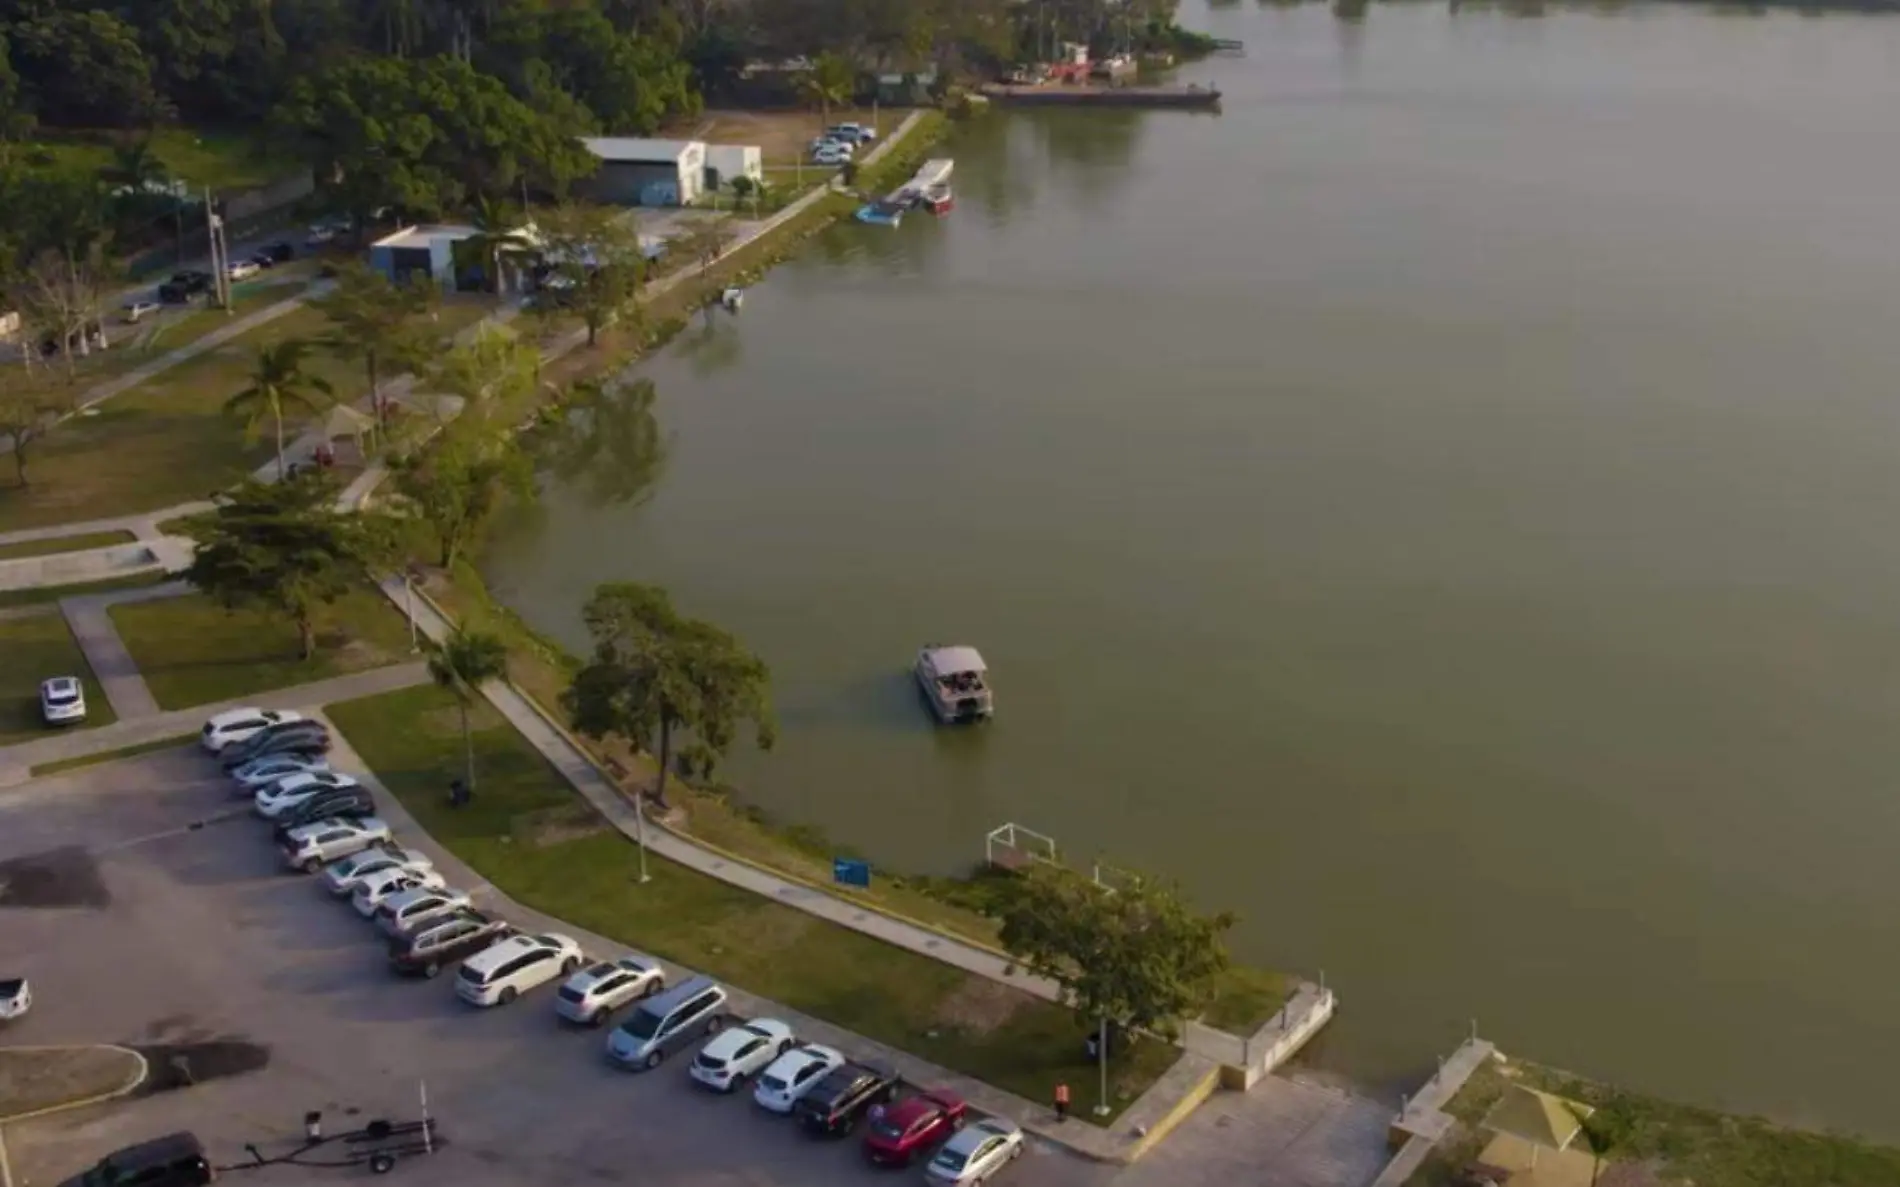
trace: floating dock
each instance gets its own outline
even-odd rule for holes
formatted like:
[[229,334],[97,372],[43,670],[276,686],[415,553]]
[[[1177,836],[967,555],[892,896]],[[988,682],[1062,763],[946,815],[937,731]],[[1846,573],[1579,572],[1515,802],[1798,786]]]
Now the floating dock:
[[914,176],[902,186],[885,197],[861,206],[854,216],[857,221],[873,225],[898,226],[905,211],[924,203],[933,191],[941,191],[946,187],[954,169],[954,159],[940,158],[925,161]]
[[1178,86],[1105,86],[988,84],[979,92],[993,101],[1019,106],[1082,106],[1172,108],[1205,110],[1219,108],[1221,93],[1217,90],[1196,85]]

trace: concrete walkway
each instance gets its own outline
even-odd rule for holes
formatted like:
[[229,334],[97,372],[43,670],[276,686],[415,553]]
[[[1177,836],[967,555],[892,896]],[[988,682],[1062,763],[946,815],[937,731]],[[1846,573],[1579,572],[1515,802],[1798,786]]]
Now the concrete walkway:
[[428,682],[426,663],[410,662],[304,684],[248,697],[172,711],[98,728],[63,732],[0,749],[0,787],[15,786],[30,779],[32,766],[69,760],[198,733],[207,718],[228,709],[257,704],[308,711],[333,702],[375,695]]
[[124,722],[157,716],[162,712],[111,620],[108,610],[116,604],[183,595],[191,587],[174,582],[147,588],[65,598],[58,603],[74,637],[118,718]]

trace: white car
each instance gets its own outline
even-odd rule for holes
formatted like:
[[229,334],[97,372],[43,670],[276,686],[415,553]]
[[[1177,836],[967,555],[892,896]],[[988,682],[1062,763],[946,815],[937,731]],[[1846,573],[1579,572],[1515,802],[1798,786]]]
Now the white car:
[[208,720],[201,733],[201,744],[205,750],[217,754],[231,744],[241,741],[274,724],[304,719],[299,712],[284,710],[267,710],[247,707],[226,711]]
[[330,243],[336,238],[337,232],[335,228],[326,224],[319,224],[310,226],[304,242],[307,248],[319,247]]
[[288,867],[314,874],[330,862],[391,841],[390,825],[380,819],[372,816],[353,819],[331,819],[297,827],[291,830],[282,843],[282,851]]
[[348,775],[328,770],[318,770],[294,774],[258,790],[254,798],[254,806],[257,814],[267,819],[274,819],[319,793],[333,789],[358,787],[358,781]]
[[688,1069],[693,1080],[719,1091],[732,1092],[739,1088],[744,1081],[777,1060],[794,1046],[795,1040],[791,1026],[774,1019],[757,1019],[719,1033],[702,1048]]
[[575,972],[559,990],[555,1004],[557,1013],[570,1021],[595,1026],[605,1021],[614,1010],[636,999],[651,996],[665,986],[665,975],[657,961],[642,955],[634,955],[607,962],[600,962]]
[[839,151],[848,156],[854,155],[857,147],[853,140],[832,133],[828,133],[813,140],[808,147],[814,153],[833,150]]
[[386,899],[375,910],[376,922],[385,935],[394,938],[414,929],[420,923],[443,916],[470,905],[469,893],[442,886],[423,886],[397,892]]
[[41,714],[46,724],[57,725],[83,721],[87,713],[83,686],[75,676],[58,676],[46,680],[40,685],[39,694]]
[[841,165],[854,159],[850,147],[834,143],[812,150],[812,162],[819,165]]
[[149,299],[135,299],[124,302],[122,307],[123,319],[127,324],[136,324],[148,316],[159,311],[161,307],[159,302]]
[[584,955],[578,942],[558,932],[536,935],[516,935],[496,942],[464,961],[456,979],[456,993],[467,1003],[482,1007],[510,1004],[520,994],[574,970],[584,961]]
[[229,772],[240,793],[255,795],[256,791],[293,775],[329,770],[328,760],[320,756],[310,757],[292,753],[278,753],[264,756],[242,765]]
[[831,138],[844,140],[855,145],[874,141],[877,136],[875,129],[869,126],[853,122],[847,122],[827,128],[824,135]]
[[772,1062],[759,1077],[754,1090],[754,1102],[773,1113],[789,1114],[798,1100],[824,1075],[845,1062],[843,1055],[830,1048],[808,1044],[785,1053]]
[[259,273],[261,268],[256,262],[247,259],[235,262],[227,267],[227,278],[234,282],[244,280]]
[[968,1125],[951,1137],[925,1167],[926,1182],[951,1187],[969,1187],[988,1182],[1002,1167],[1022,1154],[1024,1147],[1023,1132],[1012,1123],[1001,1118],[986,1118]]
[[335,897],[352,896],[358,887],[373,876],[398,871],[420,874],[434,870],[431,860],[422,854],[395,846],[386,846],[366,850],[333,862],[326,869],[323,876],[324,887]]
[[352,904],[357,913],[366,918],[376,917],[381,906],[400,895],[413,891],[445,890],[446,882],[438,872],[432,869],[395,868],[364,876],[357,884],[352,893]]
[[25,978],[0,979],[0,1021],[9,1021],[22,1017],[31,1009],[32,997],[29,984]]

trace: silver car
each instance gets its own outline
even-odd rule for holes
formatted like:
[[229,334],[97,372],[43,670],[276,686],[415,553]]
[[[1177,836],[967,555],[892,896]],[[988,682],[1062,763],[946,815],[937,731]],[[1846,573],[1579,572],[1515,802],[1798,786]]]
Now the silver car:
[[951,1137],[925,1167],[926,1182],[953,1187],[964,1187],[987,1182],[1004,1166],[1022,1154],[1024,1146],[1023,1132],[1012,1123],[1000,1118],[985,1118],[968,1125]]
[[470,904],[470,898],[466,892],[443,887],[422,886],[400,892],[385,900],[376,910],[376,923],[386,936],[395,938],[413,930],[421,923],[446,915]]
[[634,1000],[649,997],[665,986],[664,973],[657,961],[645,956],[633,955],[610,962],[599,962],[577,971],[562,985],[555,998],[556,1011],[563,1019],[596,1027],[606,1020],[614,1010]]
[[372,816],[353,819],[328,819],[292,829],[283,841],[282,850],[288,867],[315,873],[327,863],[362,851],[391,840],[391,831],[387,823],[378,818]]
[[419,874],[432,870],[432,862],[426,855],[393,845],[382,845],[333,862],[325,871],[323,881],[325,888],[336,897],[350,896],[371,877],[395,871]]

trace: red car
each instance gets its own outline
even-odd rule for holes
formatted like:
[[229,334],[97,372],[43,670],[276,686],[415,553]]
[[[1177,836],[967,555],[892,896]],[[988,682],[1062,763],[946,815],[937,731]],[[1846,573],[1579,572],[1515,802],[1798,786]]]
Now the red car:
[[928,1150],[961,1128],[968,1108],[964,1101],[945,1092],[932,1091],[908,1098],[888,1107],[871,1125],[865,1139],[865,1152],[873,1162],[907,1166],[917,1154]]

